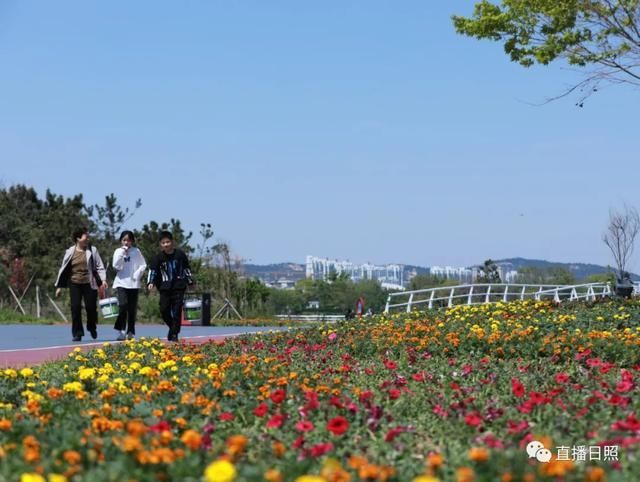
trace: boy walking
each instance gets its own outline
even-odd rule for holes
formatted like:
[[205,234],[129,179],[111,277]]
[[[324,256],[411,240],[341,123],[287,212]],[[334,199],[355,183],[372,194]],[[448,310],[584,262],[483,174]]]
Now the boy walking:
[[181,326],[181,316],[184,303],[184,296],[186,288],[193,285],[189,262],[188,258],[184,252],[174,247],[172,234],[167,231],[163,231],[160,236],[160,244],[161,252],[153,258],[150,264],[150,269],[148,277],[148,288],[152,290],[157,287],[160,295],[160,309],[164,322],[169,326],[168,341],[177,341]]

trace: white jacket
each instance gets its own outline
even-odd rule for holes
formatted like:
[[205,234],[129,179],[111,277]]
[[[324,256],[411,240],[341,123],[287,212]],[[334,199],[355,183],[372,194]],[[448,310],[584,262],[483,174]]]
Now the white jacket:
[[117,272],[113,285],[114,289],[118,287],[130,289],[140,289],[140,281],[147,267],[145,260],[140,250],[136,247],[132,246],[127,250],[121,247],[116,249],[113,256],[113,266]]

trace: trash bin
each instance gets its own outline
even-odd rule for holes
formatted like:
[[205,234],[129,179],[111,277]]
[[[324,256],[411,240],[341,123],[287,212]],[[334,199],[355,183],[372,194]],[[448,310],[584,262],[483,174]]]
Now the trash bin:
[[201,300],[197,299],[190,299],[185,302],[184,309],[184,318],[187,324],[194,325],[202,325],[202,304]]
[[108,298],[100,299],[99,302],[100,311],[103,317],[106,319],[117,317],[119,313],[119,305],[117,297],[110,297]]

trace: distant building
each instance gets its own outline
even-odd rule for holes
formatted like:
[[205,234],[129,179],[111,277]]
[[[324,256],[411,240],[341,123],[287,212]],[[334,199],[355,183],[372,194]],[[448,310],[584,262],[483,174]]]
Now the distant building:
[[365,280],[375,280],[394,289],[404,289],[404,266],[396,264],[380,265],[376,265],[368,263],[362,264],[355,264],[349,261],[343,261],[333,260],[311,256],[307,256],[306,261],[306,277],[310,279],[327,280],[334,274],[339,276],[345,274],[354,282]]

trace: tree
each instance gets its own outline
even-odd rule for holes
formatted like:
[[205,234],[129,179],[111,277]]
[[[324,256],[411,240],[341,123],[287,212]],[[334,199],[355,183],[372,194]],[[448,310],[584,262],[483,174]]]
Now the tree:
[[517,278],[519,283],[528,284],[547,284],[564,285],[575,284],[576,280],[574,275],[568,268],[561,266],[553,266],[546,268],[531,266],[526,266],[519,269]]
[[151,221],[143,226],[142,230],[134,230],[134,234],[136,238],[138,248],[141,250],[147,262],[158,253],[159,247],[160,233],[163,231],[168,231],[172,233],[174,244],[189,255],[194,249],[188,244],[192,236],[192,232],[186,233],[182,227],[180,221],[172,218],[169,223],[164,222],[159,224],[155,221]]
[[484,261],[483,265],[479,267],[479,272],[478,276],[476,280],[477,283],[502,283],[499,272],[498,267],[494,261],[490,259]]
[[635,239],[640,231],[640,216],[638,212],[635,208],[625,205],[622,211],[610,210],[609,217],[609,223],[607,229],[603,235],[603,241],[611,251],[618,271],[618,276],[620,279],[624,278],[625,271],[631,256],[634,250]]
[[570,65],[586,69],[585,77],[556,98],[578,91],[582,93],[577,105],[582,106],[585,99],[599,88],[600,83],[640,85],[640,0],[503,0],[498,4],[486,0],[476,3],[471,17],[453,16],[453,24],[458,33],[472,37],[502,42],[505,51],[513,61],[527,67],[537,64],[546,65],[558,59],[565,60]]
[[445,277],[438,276],[427,274],[420,274],[422,275],[417,275],[412,278],[409,285],[409,290],[418,290],[438,287],[445,286],[453,286],[461,283],[457,280],[453,279],[449,279]]

